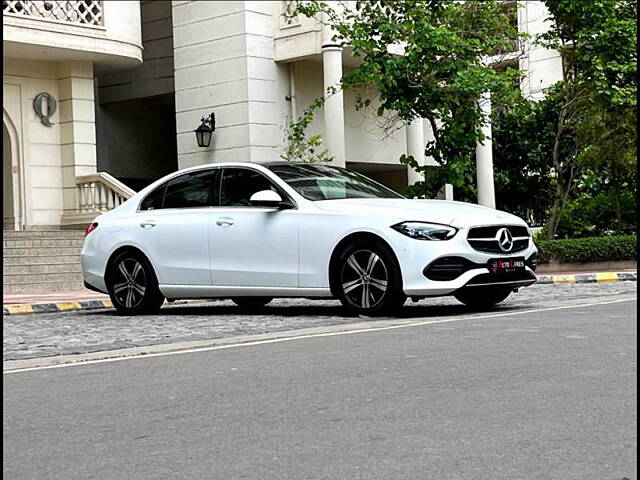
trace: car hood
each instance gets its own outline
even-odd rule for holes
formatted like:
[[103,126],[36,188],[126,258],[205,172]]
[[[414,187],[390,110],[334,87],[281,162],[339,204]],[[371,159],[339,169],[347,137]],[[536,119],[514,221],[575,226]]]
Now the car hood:
[[479,225],[491,225],[504,224],[527,225],[524,221],[516,216],[502,211],[474,204],[454,201],[411,199],[336,199],[314,202],[316,206],[322,210],[336,213],[384,216],[389,217],[391,221],[422,221],[450,225],[460,228],[464,228]]

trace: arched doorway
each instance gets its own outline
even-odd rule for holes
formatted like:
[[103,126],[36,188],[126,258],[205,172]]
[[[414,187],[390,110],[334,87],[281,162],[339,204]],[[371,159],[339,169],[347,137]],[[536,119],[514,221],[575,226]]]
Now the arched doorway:
[[22,217],[24,213],[21,203],[21,195],[22,191],[20,183],[20,164],[18,156],[19,147],[17,143],[17,135],[12,123],[5,111],[3,114],[3,165],[2,169],[3,183],[3,230],[19,230],[23,228],[24,220]]
[[2,171],[3,175],[3,230],[11,230],[15,229],[15,212],[13,200],[13,180],[12,169],[11,146],[10,138],[6,127],[3,123],[3,167]]

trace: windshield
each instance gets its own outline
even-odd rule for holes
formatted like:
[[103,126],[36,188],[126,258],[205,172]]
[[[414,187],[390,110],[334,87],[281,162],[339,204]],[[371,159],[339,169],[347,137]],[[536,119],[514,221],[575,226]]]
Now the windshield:
[[275,164],[266,166],[305,198],[313,201],[354,198],[404,198],[398,193],[356,172],[347,170],[343,168],[326,165],[312,164]]

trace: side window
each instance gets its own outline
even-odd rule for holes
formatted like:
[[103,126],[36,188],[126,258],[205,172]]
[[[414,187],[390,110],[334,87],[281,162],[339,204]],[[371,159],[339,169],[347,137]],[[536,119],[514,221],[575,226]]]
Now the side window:
[[143,201],[139,210],[148,210],[174,208],[186,208],[214,206],[215,190],[216,180],[219,169],[194,172],[182,175],[171,180],[148,195]]
[[249,198],[256,192],[264,190],[272,190],[277,192],[282,196],[283,194],[270,180],[260,173],[256,171],[248,169],[225,168],[223,171],[220,192],[220,206],[250,206]]
[[140,206],[140,210],[154,210],[162,208],[162,204],[165,191],[166,187],[166,184],[164,184],[157,188],[145,197],[143,201]]
[[164,197],[163,208],[182,208],[205,207],[214,205],[214,189],[217,170],[209,170],[202,172],[195,172],[186,174],[173,179],[167,183],[166,192]]

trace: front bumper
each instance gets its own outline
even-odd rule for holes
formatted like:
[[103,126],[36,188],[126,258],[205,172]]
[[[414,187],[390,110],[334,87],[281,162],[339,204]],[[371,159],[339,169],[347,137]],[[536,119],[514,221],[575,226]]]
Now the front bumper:
[[[449,295],[463,288],[476,288],[482,286],[502,288],[507,287],[516,288],[531,285],[537,281],[534,271],[535,267],[534,257],[537,253],[537,249],[531,239],[527,248],[521,251],[510,254],[503,254],[487,253],[476,250],[466,241],[467,230],[463,229],[453,239],[445,241],[431,241],[415,240],[398,233],[393,238],[403,277],[403,289],[406,295],[415,297],[426,296],[440,296]],[[468,264],[460,275],[450,280],[436,280],[425,277],[425,269],[435,261],[444,257],[458,257],[466,260]],[[521,275],[510,275],[500,276],[492,275],[487,265],[489,260],[497,258],[516,258],[523,257],[527,263]]]

